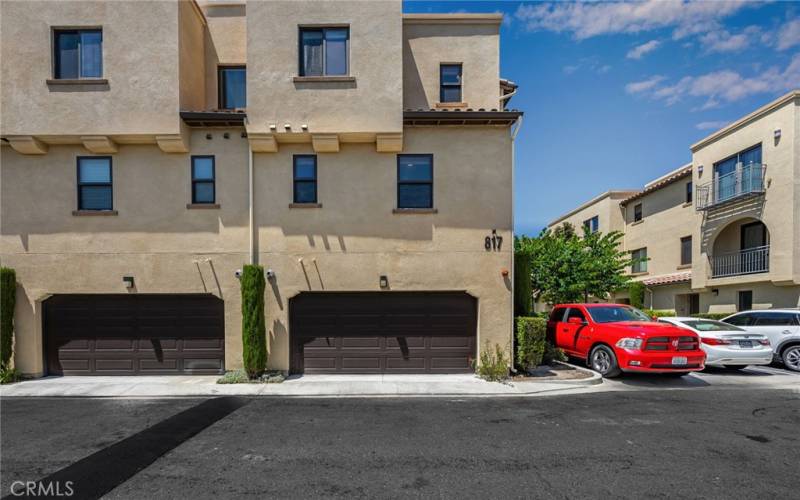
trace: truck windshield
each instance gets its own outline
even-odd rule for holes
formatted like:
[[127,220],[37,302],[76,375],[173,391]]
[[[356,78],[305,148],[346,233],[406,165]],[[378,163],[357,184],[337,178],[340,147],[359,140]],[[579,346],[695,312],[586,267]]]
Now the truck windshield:
[[624,306],[602,306],[598,307],[591,307],[587,308],[591,317],[595,323],[607,323],[629,321],[652,321],[652,319],[642,312],[635,308]]

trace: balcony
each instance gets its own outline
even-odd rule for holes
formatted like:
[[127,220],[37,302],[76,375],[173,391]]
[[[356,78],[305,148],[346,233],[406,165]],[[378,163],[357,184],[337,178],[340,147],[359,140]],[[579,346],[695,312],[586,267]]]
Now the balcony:
[[747,165],[739,164],[734,172],[718,176],[711,182],[697,186],[695,206],[697,211],[706,210],[730,202],[748,197],[762,195],[765,189],[764,184],[766,165],[752,163]]
[[712,272],[712,278],[719,278],[769,272],[769,257],[770,245],[765,245],[738,251],[716,254],[710,257]]

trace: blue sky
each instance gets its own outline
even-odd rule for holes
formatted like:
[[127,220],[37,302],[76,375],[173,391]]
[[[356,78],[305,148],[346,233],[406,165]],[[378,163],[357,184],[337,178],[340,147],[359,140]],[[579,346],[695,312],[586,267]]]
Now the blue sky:
[[501,75],[521,85],[510,106],[525,111],[524,124],[517,139],[515,208],[516,232],[534,235],[553,218],[608,189],[634,188],[692,160],[688,145],[794,88],[800,88],[800,3],[782,2],[765,3],[730,1],[706,2],[649,0],[635,3],[404,1],[404,12],[501,12],[505,15],[501,33]]

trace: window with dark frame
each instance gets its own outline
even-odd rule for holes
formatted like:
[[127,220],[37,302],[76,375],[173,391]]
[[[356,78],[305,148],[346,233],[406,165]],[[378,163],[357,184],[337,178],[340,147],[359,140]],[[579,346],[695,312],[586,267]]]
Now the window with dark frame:
[[686,184],[685,199],[685,203],[692,203],[693,201],[693,184],[691,181]]
[[53,67],[55,79],[81,79],[102,78],[102,29],[58,29],[53,32],[54,52],[54,63]]
[[220,109],[227,109],[229,110],[246,108],[246,66],[220,66],[218,69],[218,105]]
[[692,236],[687,236],[680,239],[681,249],[681,265],[688,265],[692,263]]
[[299,204],[305,203],[310,204],[317,203],[317,159],[316,155],[294,155],[293,160],[293,202]]
[[462,102],[462,64],[440,64],[440,103],[458,103]]
[[216,202],[215,197],[215,156],[192,156],[191,160],[192,188],[192,204],[213,204]]
[[640,203],[635,205],[634,206],[634,222],[642,221],[643,217],[642,208],[642,204]]
[[631,255],[632,259],[635,261],[632,265],[631,270],[632,273],[642,273],[647,272],[647,248],[640,248],[642,249],[632,250]]
[[349,27],[327,27],[323,28],[301,27],[299,37],[300,51],[299,72],[300,76],[345,76],[349,74]]
[[406,154],[397,156],[398,166],[397,176],[398,182],[398,197],[397,208],[402,209],[422,209],[433,208],[433,154]]
[[591,218],[584,221],[583,226],[588,229],[589,233],[596,233],[599,229],[599,216],[595,216]]
[[77,157],[78,204],[78,210],[97,211],[113,211],[112,161],[110,156],[103,157]]

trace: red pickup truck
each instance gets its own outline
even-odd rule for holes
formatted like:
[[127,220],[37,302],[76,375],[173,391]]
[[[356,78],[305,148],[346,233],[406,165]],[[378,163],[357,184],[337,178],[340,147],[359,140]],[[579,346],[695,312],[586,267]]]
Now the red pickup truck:
[[706,357],[699,344],[699,338],[694,332],[665,323],[658,323],[639,310],[627,305],[602,303],[598,304],[558,304],[552,311],[547,324],[548,339],[571,356],[584,359],[590,367],[605,377],[614,377],[626,372],[671,373],[681,375],[703,369]]

